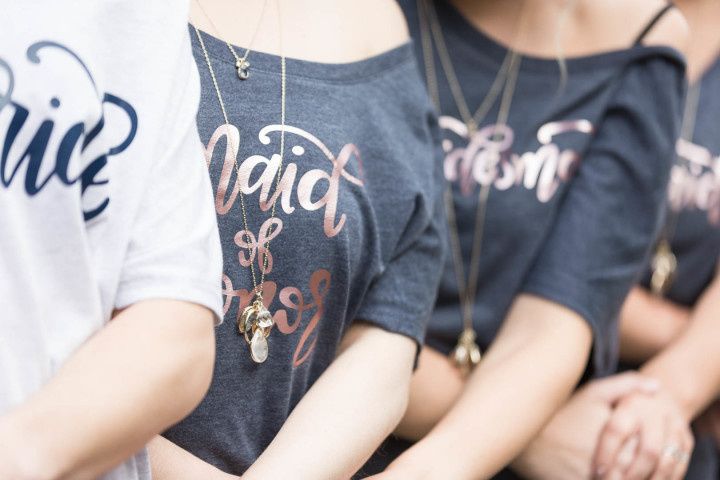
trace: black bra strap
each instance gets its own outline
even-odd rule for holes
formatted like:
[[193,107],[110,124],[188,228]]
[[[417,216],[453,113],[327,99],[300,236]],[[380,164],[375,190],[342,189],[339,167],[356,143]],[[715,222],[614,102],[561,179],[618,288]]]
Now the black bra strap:
[[667,12],[674,8],[674,4],[669,3],[663,7],[650,21],[638,36],[633,45],[639,45],[651,31],[655,26],[663,17]]

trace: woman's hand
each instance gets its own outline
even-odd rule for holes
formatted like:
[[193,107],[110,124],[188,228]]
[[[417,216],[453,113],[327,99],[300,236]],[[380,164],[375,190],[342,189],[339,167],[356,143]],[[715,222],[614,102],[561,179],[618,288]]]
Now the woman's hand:
[[600,434],[611,415],[614,405],[626,396],[636,392],[655,393],[658,388],[658,383],[633,372],[628,372],[592,382],[577,391],[518,458],[512,463],[512,468],[524,477],[533,480],[575,480],[592,478],[592,467],[593,457]]
[[687,469],[690,455],[694,446],[694,440],[688,424],[675,400],[666,392],[661,390],[653,395],[639,393],[633,394],[621,401],[613,412],[602,433],[595,456],[595,473],[598,478],[613,480],[630,480],[661,479],[682,480]]

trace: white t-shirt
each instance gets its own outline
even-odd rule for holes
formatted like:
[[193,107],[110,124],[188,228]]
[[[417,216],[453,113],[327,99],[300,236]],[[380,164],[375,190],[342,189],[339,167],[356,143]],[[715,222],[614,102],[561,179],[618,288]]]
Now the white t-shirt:
[[[210,185],[195,122],[199,96],[198,74],[191,55],[187,26],[188,2],[152,0],[35,0],[28,2],[0,0],[0,413],[21,402],[45,384],[58,368],[86,339],[108,322],[113,311],[146,299],[177,299],[205,305],[221,318],[221,253]],[[143,453],[106,477],[116,479],[141,479],[150,477]]]

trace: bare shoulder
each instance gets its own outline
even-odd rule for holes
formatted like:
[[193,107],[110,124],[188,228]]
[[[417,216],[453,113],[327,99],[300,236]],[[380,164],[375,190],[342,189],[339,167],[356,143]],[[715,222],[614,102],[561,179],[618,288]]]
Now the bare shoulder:
[[[612,38],[616,47],[631,44],[644,29],[669,3],[665,0],[580,0],[577,6],[583,22],[587,24],[588,29],[600,33],[601,29],[606,38]],[[674,48],[681,52],[686,54],[690,35],[690,31],[687,21],[678,8],[672,7],[662,16],[643,40],[643,45],[666,46]]]
[[643,43],[649,45],[669,46],[674,48],[685,54],[687,53],[690,37],[690,28],[687,21],[679,9],[675,8],[668,11],[651,32],[649,32]]
[[364,39],[370,56],[379,54],[408,42],[409,34],[405,17],[398,3],[394,0],[364,0],[360,2],[351,2],[356,10],[355,15],[356,25],[360,26],[362,31],[358,32]]

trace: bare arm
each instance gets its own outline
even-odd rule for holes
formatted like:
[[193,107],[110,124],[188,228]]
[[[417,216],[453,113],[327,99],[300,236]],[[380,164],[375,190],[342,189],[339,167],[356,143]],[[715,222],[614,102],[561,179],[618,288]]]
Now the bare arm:
[[622,360],[629,363],[640,364],[650,359],[670,344],[677,337],[681,334],[687,325],[691,313],[690,309],[653,295],[649,292],[639,287],[635,287],[629,295],[622,309],[620,319],[620,351]]
[[[26,402],[0,419],[0,477],[20,479],[87,479],[96,478],[142,448],[154,435],[181,419],[201,400],[210,382],[214,356],[213,326],[212,315],[206,308],[184,302],[158,300],[141,302],[126,309],[80,348],[49,383]],[[2,469],[14,464],[18,469],[8,472]]]
[[[586,323],[575,313],[552,302],[528,295],[520,295],[516,301],[504,325],[494,343],[468,381],[464,391],[454,406],[426,437],[400,457],[389,468],[384,478],[452,478],[458,480],[490,477],[513,459],[538,431],[569,395],[584,370],[590,350],[591,332]],[[441,462],[435,461],[439,457],[445,459]]]
[[363,464],[399,422],[406,407],[416,345],[408,338],[364,324],[356,324],[346,333],[339,355],[302,399],[268,448],[244,475],[243,479],[270,479],[290,478],[298,480],[343,479],[351,477]]
[[662,352],[647,363],[641,371],[645,374],[659,380],[680,405],[688,421],[698,415],[715,400],[720,392],[720,349],[717,344],[720,337],[720,279],[716,278],[703,295],[693,311],[690,323],[681,336]]

